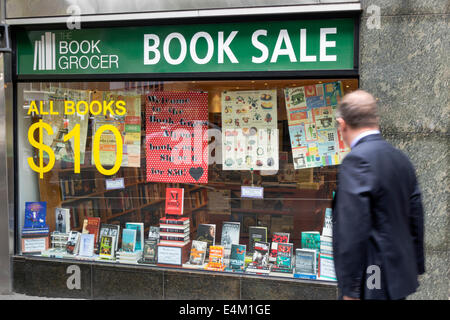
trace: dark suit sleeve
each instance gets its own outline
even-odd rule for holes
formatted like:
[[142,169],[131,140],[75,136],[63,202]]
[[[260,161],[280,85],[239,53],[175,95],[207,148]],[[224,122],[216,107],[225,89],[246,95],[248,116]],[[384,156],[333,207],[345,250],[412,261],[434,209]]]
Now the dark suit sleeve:
[[335,204],[338,215],[333,230],[333,237],[336,244],[335,256],[336,264],[336,271],[340,287],[342,291],[342,295],[360,299],[362,282],[365,280],[365,272],[368,242],[371,228],[371,195],[374,189],[375,179],[368,162],[356,155],[348,154],[344,160],[339,170],[337,199]]
[[421,193],[415,175],[414,176],[414,186],[413,191],[410,197],[410,228],[411,234],[413,238],[415,251],[416,251],[416,259],[418,271],[419,274],[423,274],[425,271],[424,258],[424,248],[423,244],[424,238],[424,227],[423,208],[421,198]]

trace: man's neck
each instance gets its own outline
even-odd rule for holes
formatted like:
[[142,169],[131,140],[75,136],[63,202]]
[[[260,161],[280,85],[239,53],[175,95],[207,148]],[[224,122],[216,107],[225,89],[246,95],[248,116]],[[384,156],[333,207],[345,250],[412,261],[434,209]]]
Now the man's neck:
[[369,128],[363,128],[355,130],[351,133],[350,138],[350,142],[351,140],[350,146],[353,147],[356,143],[359,137],[365,133],[369,132],[378,131],[379,131],[379,127],[373,127]]

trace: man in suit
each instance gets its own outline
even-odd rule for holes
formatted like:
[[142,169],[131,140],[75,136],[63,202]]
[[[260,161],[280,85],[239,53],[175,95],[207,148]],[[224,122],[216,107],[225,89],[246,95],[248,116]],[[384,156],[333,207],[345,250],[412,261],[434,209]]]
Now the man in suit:
[[344,300],[359,299],[404,299],[418,288],[417,276],[425,272],[423,244],[423,211],[420,192],[414,169],[406,155],[386,142],[380,135],[376,101],[372,95],[362,90],[358,90],[344,96],[336,112],[336,120],[344,141],[351,149],[344,159],[338,170],[337,190],[333,202],[333,245],[336,273],[340,295]]

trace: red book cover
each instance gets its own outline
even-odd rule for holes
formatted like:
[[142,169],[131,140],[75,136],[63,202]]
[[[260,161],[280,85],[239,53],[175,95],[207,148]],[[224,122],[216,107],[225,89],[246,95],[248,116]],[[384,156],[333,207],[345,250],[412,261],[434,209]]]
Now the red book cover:
[[83,233],[95,234],[94,235],[94,242],[97,246],[99,231],[100,227],[101,219],[100,217],[87,217],[84,221],[82,232]]
[[183,215],[184,192],[184,188],[166,188],[166,200],[165,204],[166,210],[166,214],[171,215]]

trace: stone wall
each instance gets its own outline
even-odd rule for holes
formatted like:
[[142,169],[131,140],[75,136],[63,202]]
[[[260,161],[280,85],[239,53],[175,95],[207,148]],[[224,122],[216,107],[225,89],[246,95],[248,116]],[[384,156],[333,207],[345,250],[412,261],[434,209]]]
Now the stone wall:
[[[422,193],[425,215],[425,239],[426,273],[419,278],[421,288],[408,299],[450,299],[450,222],[449,199],[450,190],[449,177],[449,146],[450,142],[449,129],[450,110],[449,99],[449,10],[450,2],[446,0],[423,1],[419,0],[362,0],[363,14],[361,18],[360,35],[360,87],[372,93],[378,99],[380,110],[382,132],[386,139],[407,154],[415,166]],[[380,29],[368,27],[374,20],[373,16],[367,9],[373,5],[378,6],[381,14]]]

